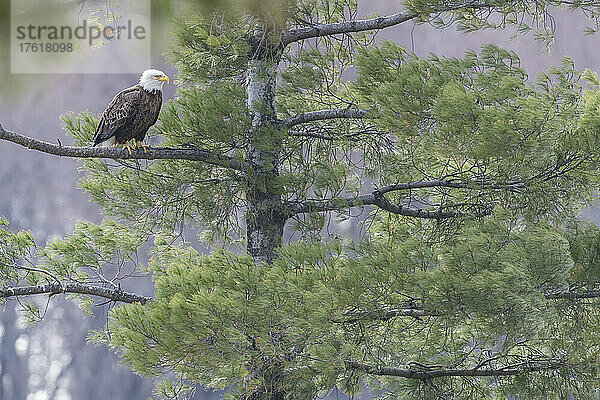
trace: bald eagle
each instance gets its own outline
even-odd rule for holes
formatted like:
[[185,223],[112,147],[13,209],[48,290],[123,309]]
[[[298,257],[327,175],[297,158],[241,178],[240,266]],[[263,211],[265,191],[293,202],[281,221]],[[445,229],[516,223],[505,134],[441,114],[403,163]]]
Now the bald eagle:
[[[94,136],[94,146],[101,145],[105,147],[119,144],[131,154],[132,149],[140,147],[146,152],[146,147],[141,143],[145,137],[148,129],[156,123],[162,104],[162,87],[165,82],[169,82],[169,78],[161,71],[154,69],[148,69],[143,72],[137,85],[123,90],[116,95],[104,111]],[[135,138],[135,143],[133,147],[128,143]]]

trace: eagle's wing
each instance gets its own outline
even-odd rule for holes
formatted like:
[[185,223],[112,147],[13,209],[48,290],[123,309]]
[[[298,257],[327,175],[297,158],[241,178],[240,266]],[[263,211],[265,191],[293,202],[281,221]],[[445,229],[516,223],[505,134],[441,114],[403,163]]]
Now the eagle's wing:
[[132,123],[139,109],[142,93],[141,88],[134,87],[126,89],[118,93],[107,107],[102,115],[101,120],[95,132],[94,139],[94,146],[105,141],[114,136],[120,128],[128,124]]

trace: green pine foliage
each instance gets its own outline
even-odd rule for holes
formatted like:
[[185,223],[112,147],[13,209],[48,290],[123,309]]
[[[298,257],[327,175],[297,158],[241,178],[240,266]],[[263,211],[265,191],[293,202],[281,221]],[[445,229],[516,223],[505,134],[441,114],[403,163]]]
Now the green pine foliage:
[[[484,358],[493,357],[492,365],[505,366],[527,359],[557,358],[573,367],[538,373],[533,378],[509,377],[497,378],[444,379],[437,382],[438,390],[456,393],[461,398],[488,398],[520,393],[527,398],[537,398],[545,393],[577,393],[578,398],[593,398],[595,391],[595,365],[600,351],[599,314],[584,303],[545,299],[544,292],[569,288],[578,274],[575,262],[577,246],[599,237],[599,229],[588,227],[584,239],[577,233],[561,233],[545,223],[517,228],[500,216],[495,220],[467,223],[447,241],[435,247],[425,247],[422,240],[398,221],[377,223],[376,231],[387,233],[358,247],[350,243],[286,245],[275,264],[254,266],[251,258],[220,251],[204,257],[189,246],[172,246],[172,241],[160,237],[151,267],[156,287],[155,300],[145,306],[134,305],[117,308],[111,315],[111,345],[120,351],[123,359],[141,374],[156,375],[168,368],[191,380],[215,389],[229,389],[234,397],[241,386],[266,385],[264,377],[249,374],[248,365],[278,365],[286,371],[285,386],[299,397],[311,398],[336,386],[350,393],[357,392],[364,383],[385,397],[426,398],[432,389],[427,384],[387,378],[375,379],[344,368],[346,360],[415,366],[436,365],[475,368]],[[383,316],[385,310],[423,300],[428,316],[416,320],[399,318],[381,321],[352,319],[360,310]],[[386,234],[393,231],[393,241]]]
[[476,209],[487,204],[501,204],[529,218],[542,214],[578,212],[577,204],[589,197],[596,183],[597,160],[586,155],[593,154],[598,143],[598,131],[594,126],[598,120],[598,93],[594,90],[587,90],[582,81],[582,74],[575,70],[572,60],[564,58],[561,66],[541,75],[535,84],[530,83],[515,54],[491,45],[485,46],[479,54],[470,51],[464,59],[444,59],[434,55],[426,59],[418,59],[391,42],[361,50],[357,62],[359,76],[355,85],[365,109],[377,110],[381,117],[382,130],[395,132],[396,149],[382,159],[370,156],[378,162],[370,169],[386,184],[407,181],[427,180],[431,176],[448,176],[479,183],[483,186],[490,183],[523,186],[502,192],[495,190],[446,192],[430,199],[447,205],[455,204]]

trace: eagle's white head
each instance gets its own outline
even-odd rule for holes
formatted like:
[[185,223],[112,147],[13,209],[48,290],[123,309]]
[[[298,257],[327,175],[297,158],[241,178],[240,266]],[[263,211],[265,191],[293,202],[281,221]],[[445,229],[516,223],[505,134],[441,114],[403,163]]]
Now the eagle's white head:
[[146,69],[140,77],[139,83],[142,88],[149,92],[160,91],[165,82],[169,82],[169,78],[166,74],[159,70],[155,69]]

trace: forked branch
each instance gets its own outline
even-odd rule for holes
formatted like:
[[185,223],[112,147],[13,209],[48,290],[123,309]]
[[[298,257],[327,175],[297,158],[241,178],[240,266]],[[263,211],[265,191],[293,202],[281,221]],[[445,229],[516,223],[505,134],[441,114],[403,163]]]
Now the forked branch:
[[559,360],[548,360],[546,361],[534,361],[521,363],[499,368],[471,369],[455,369],[451,368],[445,369],[426,369],[398,368],[368,365],[368,364],[347,361],[345,364],[347,369],[361,372],[372,375],[400,377],[426,381],[437,378],[448,377],[489,377],[512,376],[530,372],[539,372],[556,370],[567,367],[566,362]]
[[307,213],[334,211],[346,209],[353,207],[361,207],[367,205],[372,205],[394,214],[424,219],[434,219],[438,220],[461,217],[469,215],[480,217],[487,215],[492,211],[488,210],[478,210],[471,213],[455,210],[447,210],[440,209],[432,210],[412,208],[401,204],[395,204],[386,199],[381,192],[375,191],[373,193],[351,197],[335,199],[324,201],[308,201],[304,202],[290,203],[289,207],[291,215]]
[[0,125],[0,140],[9,141],[27,148],[53,155],[76,158],[97,158],[120,159],[146,159],[150,160],[161,159],[200,161],[209,164],[232,169],[244,172],[249,170],[250,166],[244,161],[228,156],[211,152],[206,150],[194,148],[150,148],[145,152],[139,149],[130,154],[127,150],[116,148],[90,147],[63,146],[60,144],[57,145],[43,141],[6,130]]

